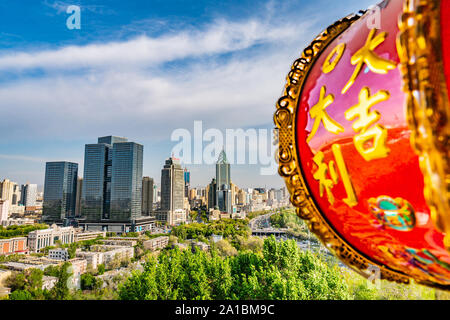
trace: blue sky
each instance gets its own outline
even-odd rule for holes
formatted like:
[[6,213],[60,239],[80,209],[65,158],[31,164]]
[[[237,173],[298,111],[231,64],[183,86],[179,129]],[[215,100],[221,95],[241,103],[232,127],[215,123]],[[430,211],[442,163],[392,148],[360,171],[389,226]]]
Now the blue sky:
[[[26,1],[0,0],[0,178],[9,178],[20,183],[29,182],[43,185],[45,161],[63,160],[79,162],[82,176],[84,144],[96,142],[97,137],[111,134],[126,137],[144,145],[144,173],[159,181],[161,166],[176,143],[169,140],[171,134],[177,127],[192,130],[194,120],[202,120],[204,129],[273,128],[272,118],[275,102],[281,93],[288,70],[303,48],[321,31],[336,20],[373,4],[374,0],[349,0],[223,1],[202,0],[100,1]],[[232,180],[241,187],[264,186],[283,186],[283,181],[277,176],[260,176],[258,165],[234,165],[232,169]],[[214,174],[214,166],[190,166],[192,185],[206,185]],[[81,30],[68,30],[66,7],[78,4],[81,8]]]

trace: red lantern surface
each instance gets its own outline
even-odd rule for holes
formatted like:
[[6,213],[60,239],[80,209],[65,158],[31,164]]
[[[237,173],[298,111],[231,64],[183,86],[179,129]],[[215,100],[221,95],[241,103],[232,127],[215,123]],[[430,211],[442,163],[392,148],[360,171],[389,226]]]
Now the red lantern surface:
[[[411,277],[422,283],[450,289],[450,253],[445,236],[449,226],[442,208],[448,208],[448,198],[436,197],[440,190],[446,190],[445,177],[449,158],[445,154],[448,150],[448,100],[444,77],[450,82],[450,42],[442,40],[442,47],[436,48],[436,39],[450,39],[450,6],[446,6],[447,1],[427,3],[430,18],[434,25],[421,21],[430,32],[438,30],[439,34],[427,35],[428,46],[402,19],[413,18],[419,5],[417,1],[382,1],[377,9],[361,16],[350,16],[336,23],[315,39],[294,64],[288,77],[285,93],[278,102],[274,119],[279,131],[279,150],[280,174],[284,177],[300,216],[308,221],[311,228],[345,262],[367,276],[371,265],[379,266],[383,278],[407,283]],[[433,133],[426,135],[420,123],[420,94],[429,94],[421,86],[424,76],[417,72],[419,81],[415,81],[415,70],[425,70],[412,64],[410,58],[422,48],[431,56],[437,56],[436,61],[429,62],[428,85],[436,91],[431,110],[440,110],[438,124],[427,122]],[[443,68],[436,68],[440,62],[437,53],[443,52]],[[441,19],[436,19],[436,12],[440,14]],[[441,20],[440,29],[435,26]],[[419,43],[411,45],[411,39]],[[417,82],[417,93],[414,86]]]

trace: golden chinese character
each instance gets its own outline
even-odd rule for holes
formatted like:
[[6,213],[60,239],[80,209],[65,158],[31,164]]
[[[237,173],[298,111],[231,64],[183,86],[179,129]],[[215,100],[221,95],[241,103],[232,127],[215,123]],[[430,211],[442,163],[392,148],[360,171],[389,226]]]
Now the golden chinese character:
[[348,197],[342,200],[350,207],[354,206],[358,203],[354,188],[352,183],[346,166],[342,155],[341,146],[338,144],[332,144],[332,151],[338,167],[340,175],[342,179],[347,196]]
[[[334,204],[335,198],[331,190],[339,181],[339,176],[337,173],[336,166],[334,160],[330,161],[328,165],[324,162],[324,156],[323,152],[318,152],[313,159],[318,168],[317,170],[313,175],[314,179],[319,182],[319,193],[322,198],[325,189],[330,204]],[[340,145],[336,144],[332,144],[332,151],[336,161],[340,176],[344,185],[347,196],[343,201],[345,203],[350,207],[354,206],[358,203],[356,195],[349,175],[343,158]],[[328,172],[331,179],[327,178]]]
[[398,63],[388,60],[384,59],[380,57],[372,51],[377,47],[377,46],[384,42],[387,36],[387,32],[383,32],[374,37],[377,29],[371,29],[367,39],[365,45],[354,54],[351,59],[351,65],[357,65],[350,79],[347,83],[342,90],[342,94],[346,93],[348,89],[352,86],[355,80],[361,71],[364,64],[373,72],[380,74],[387,74],[389,70],[395,69]]
[[[334,48],[327,57],[323,65],[322,69],[324,73],[328,73],[332,71],[336,66],[342,57],[343,53],[344,53],[346,45],[345,43],[341,43]],[[334,57],[335,57],[333,61],[330,60]]]
[[[386,147],[387,131],[384,127],[378,124],[370,128],[369,127],[380,119],[380,112],[370,110],[370,108],[376,104],[389,99],[389,92],[382,90],[371,96],[370,95],[370,91],[368,87],[361,88],[359,95],[359,103],[356,105],[348,109],[344,114],[346,119],[350,121],[358,117],[358,119],[353,122],[352,127],[358,134],[354,136],[354,143],[357,150],[363,157],[366,161],[386,157],[390,150]],[[367,145],[372,141],[372,146]]]
[[331,118],[325,110],[329,105],[333,103],[335,97],[331,94],[325,96],[326,91],[326,87],[322,86],[320,93],[319,102],[311,108],[309,112],[312,119],[315,119],[312,130],[307,139],[307,143],[311,140],[317,131],[321,122],[322,122],[325,129],[335,134],[342,132],[344,132],[344,128],[341,125]]
[[329,168],[323,161],[324,159],[324,153],[320,151],[314,156],[313,160],[318,167],[317,171],[313,175],[314,179],[319,180],[319,188],[320,196],[322,197],[325,188],[329,203],[333,205],[335,200],[331,190],[337,182],[337,175],[333,165],[331,165],[332,169],[329,171],[333,171],[333,174],[330,173],[331,179],[326,178]]

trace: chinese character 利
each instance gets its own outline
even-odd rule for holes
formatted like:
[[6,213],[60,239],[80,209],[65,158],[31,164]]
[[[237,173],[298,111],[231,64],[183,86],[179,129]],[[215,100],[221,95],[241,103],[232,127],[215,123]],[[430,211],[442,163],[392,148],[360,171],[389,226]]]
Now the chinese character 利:
[[[358,204],[358,202],[354,188],[346,166],[342,155],[341,146],[338,144],[332,144],[332,150],[335,161],[331,160],[327,165],[324,161],[324,154],[320,151],[314,156],[313,161],[318,167],[316,171],[313,175],[314,179],[319,182],[319,193],[322,198],[324,191],[326,191],[328,200],[330,204],[334,204],[335,200],[332,190],[339,181],[339,177],[342,180],[347,197],[341,200],[350,207],[352,207]],[[328,173],[329,173],[330,178],[326,178]],[[336,169],[336,163],[337,164],[338,172]]]

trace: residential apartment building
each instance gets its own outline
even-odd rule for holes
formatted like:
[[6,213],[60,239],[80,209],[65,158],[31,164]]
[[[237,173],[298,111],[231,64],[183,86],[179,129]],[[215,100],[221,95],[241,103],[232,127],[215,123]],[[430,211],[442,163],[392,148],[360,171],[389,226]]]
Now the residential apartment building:
[[4,239],[0,239],[0,255],[6,255],[18,253],[25,253],[28,251],[27,244],[27,238],[25,237],[15,237],[17,238]]

